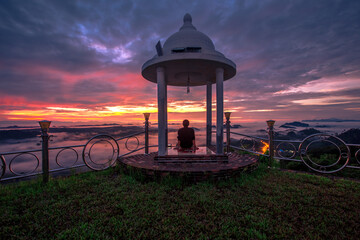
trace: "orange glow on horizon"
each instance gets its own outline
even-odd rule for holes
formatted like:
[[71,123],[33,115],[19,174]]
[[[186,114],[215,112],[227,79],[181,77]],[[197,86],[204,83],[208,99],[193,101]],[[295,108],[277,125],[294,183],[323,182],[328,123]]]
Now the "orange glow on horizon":
[[[144,120],[143,113],[147,112],[151,113],[150,121],[157,122],[157,107],[152,104],[152,106],[108,106],[91,109],[89,108],[66,106],[54,106],[44,107],[38,106],[42,109],[30,109],[8,110],[1,112],[3,120],[28,120],[41,120],[46,119],[54,121],[69,122],[69,121],[74,122],[79,121],[86,122],[90,121],[107,122],[113,121],[118,122],[141,122]],[[206,123],[206,108],[198,106],[193,107],[187,106],[173,106],[168,108],[168,122],[180,122],[185,118],[190,119],[194,123]],[[234,114],[231,118],[237,122],[245,122],[250,120]],[[213,111],[213,115],[217,112]],[[215,117],[213,116],[213,121],[215,120]]]
[[[43,106],[37,103],[29,103],[25,108],[20,108],[20,104],[15,110],[5,110],[0,112],[3,116],[3,118],[10,120],[31,120],[48,119],[60,121],[116,121],[120,116],[122,120],[131,121],[141,121],[144,119],[138,116],[146,112],[157,114],[158,109],[155,103],[148,103],[144,105],[127,105],[88,107],[67,105]],[[171,101],[168,105],[168,114],[172,116],[168,118],[168,122],[183,121],[185,113],[187,118],[191,118],[193,122],[198,122],[202,123],[206,121],[205,112],[206,114],[206,106],[205,101]],[[238,112],[236,108],[227,108],[226,110],[234,113]],[[233,119],[238,119],[245,120],[240,116],[233,115]],[[153,121],[157,121],[157,117],[152,119]],[[213,109],[213,115],[216,111],[216,108]],[[182,116],[177,116],[176,114],[180,114]]]

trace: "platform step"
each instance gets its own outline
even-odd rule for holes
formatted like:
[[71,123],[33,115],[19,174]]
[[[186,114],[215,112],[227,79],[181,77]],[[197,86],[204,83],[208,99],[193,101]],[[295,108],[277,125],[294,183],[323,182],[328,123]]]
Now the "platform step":
[[226,155],[167,155],[165,156],[156,156],[155,155],[154,160],[159,163],[228,163],[228,156]]
[[196,163],[196,164],[213,163],[228,163],[228,160],[177,160],[165,159],[161,159],[163,160],[158,160],[155,162],[160,163],[187,163],[191,164]]

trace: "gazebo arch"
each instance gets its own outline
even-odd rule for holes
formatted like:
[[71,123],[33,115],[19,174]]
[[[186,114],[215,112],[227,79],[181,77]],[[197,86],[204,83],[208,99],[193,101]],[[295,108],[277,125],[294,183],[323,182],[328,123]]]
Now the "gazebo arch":
[[206,103],[207,118],[206,145],[211,145],[212,108],[212,84],[216,84],[216,113],[217,119],[216,130],[216,155],[224,155],[223,144],[223,82],[235,76],[236,72],[236,67],[235,63],[228,59],[221,53],[215,50],[215,46],[209,37],[195,28],[192,24],[192,17],[188,13],[184,15],[183,26],[166,40],[162,48],[160,40],[156,46],[157,54],[142,65],[142,76],[146,79],[157,84],[158,108],[158,142],[159,148],[158,155],[163,157],[166,153],[168,135],[167,112],[167,86],[201,86],[206,85]]

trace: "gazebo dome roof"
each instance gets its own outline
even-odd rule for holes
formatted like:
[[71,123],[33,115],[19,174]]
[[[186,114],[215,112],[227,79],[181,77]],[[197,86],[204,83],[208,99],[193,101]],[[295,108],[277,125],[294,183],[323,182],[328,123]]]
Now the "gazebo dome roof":
[[165,74],[167,85],[178,86],[198,86],[205,85],[210,82],[215,84],[216,80],[215,72],[217,68],[222,68],[224,71],[224,80],[227,80],[236,75],[236,67],[235,63],[228,59],[221,53],[215,50],[215,47],[211,39],[206,35],[195,28],[192,24],[192,17],[187,12],[183,19],[183,24],[179,31],[171,35],[165,42],[163,48],[162,48],[160,43],[156,46],[158,54],[143,64],[142,69],[142,74],[144,78],[152,82],[157,83],[156,69],[159,67],[165,68]]
[[201,48],[201,52],[215,52],[215,47],[211,39],[205,34],[197,30],[192,24],[192,17],[188,13],[184,16],[183,21],[184,21],[183,25],[179,30],[179,31],[170,36],[165,42],[163,47],[164,55],[173,53],[173,49],[190,48],[188,47]]

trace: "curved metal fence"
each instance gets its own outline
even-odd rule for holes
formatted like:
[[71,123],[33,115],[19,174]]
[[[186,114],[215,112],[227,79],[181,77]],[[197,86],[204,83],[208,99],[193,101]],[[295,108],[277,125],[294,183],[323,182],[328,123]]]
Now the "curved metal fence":
[[319,133],[308,136],[301,141],[275,140],[276,149],[274,158],[283,161],[290,161],[301,162],[310,169],[316,172],[329,174],[334,173],[346,168],[360,169],[359,153],[360,149],[360,144],[348,144],[338,137],[330,134]]
[[248,152],[265,156],[270,156],[264,152],[267,152],[262,150],[268,147],[268,139],[267,139],[260,137],[243,134],[233,132],[229,132],[232,134],[237,136],[241,136],[238,140],[239,142],[239,146],[231,145],[231,143],[230,142],[230,147],[237,150],[244,151]]
[[[338,137],[334,135],[322,133],[314,134],[307,137],[300,141],[296,140],[281,140],[271,139],[272,132],[268,130],[269,137],[267,138],[247,135],[229,131],[224,134],[233,135],[237,136],[227,143],[226,143],[230,148],[250,153],[268,157],[270,167],[272,164],[272,158],[282,163],[289,161],[303,163],[307,168],[319,173],[329,174],[338,172],[345,168],[360,169],[360,144],[348,144]],[[226,138],[230,139],[230,135]]]
[[[52,173],[67,170],[80,168],[89,169],[97,171],[106,169],[115,164],[116,160],[120,157],[127,156],[145,149],[147,147],[139,145],[143,145],[145,140],[141,141],[140,139],[140,135],[144,136],[145,131],[143,131],[124,136],[116,139],[112,136],[103,134],[94,136],[82,145],[76,145],[56,147],[51,147],[46,149],[49,153],[49,159],[44,159],[43,153],[44,149],[38,149],[0,153],[0,181],[24,178],[42,174],[44,174],[44,169],[40,169],[44,166],[44,161],[48,161],[49,166],[48,173]],[[145,135],[145,139],[149,136]],[[156,147],[154,146],[146,146],[149,147]]]
[[[145,131],[135,133],[118,138],[103,134],[94,136],[82,145],[76,145],[56,147],[48,147],[49,135],[43,133],[42,138],[43,148],[39,149],[9,152],[0,153],[0,181],[22,178],[42,174],[46,183],[50,172],[51,173],[80,168],[89,169],[97,171],[106,169],[114,165],[118,158],[125,157],[143,150],[145,154],[149,154],[149,147],[157,147],[157,145],[149,146],[149,122],[145,121]],[[226,121],[226,148],[229,154],[231,149],[259,155],[263,156],[269,159],[269,166],[273,166],[273,160],[279,161],[281,165],[287,162],[296,162],[304,164],[307,168],[316,172],[328,174],[339,172],[345,168],[360,169],[360,144],[348,144],[338,137],[333,135],[321,133],[308,136],[301,141],[295,140],[284,140],[274,139],[273,125],[269,125],[268,138],[248,135],[230,131],[230,121]],[[235,137],[231,139],[230,135]]]

